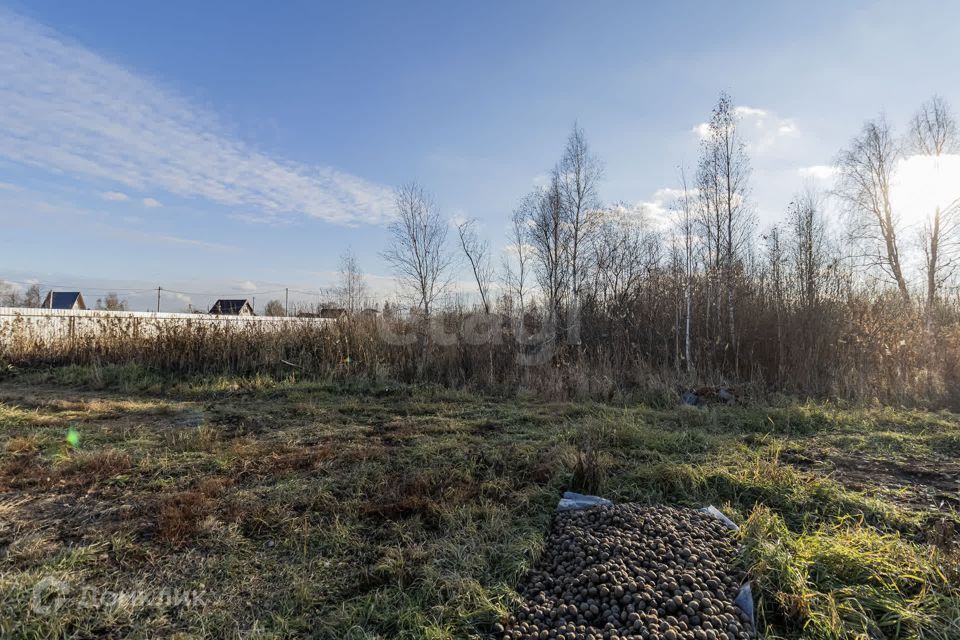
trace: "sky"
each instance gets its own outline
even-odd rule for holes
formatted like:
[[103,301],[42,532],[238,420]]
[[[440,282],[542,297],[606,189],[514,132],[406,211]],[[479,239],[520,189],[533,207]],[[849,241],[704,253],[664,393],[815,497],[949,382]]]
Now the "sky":
[[721,91],[729,92],[738,108],[753,170],[752,199],[761,228],[779,219],[792,195],[808,181],[829,181],[829,165],[866,120],[883,112],[900,133],[921,103],[936,93],[959,105],[960,3],[942,2],[678,2],[663,6],[634,2],[194,2],[133,3],[116,1],[0,0],[0,280],[83,290],[88,301],[116,289],[136,310],[156,307],[156,287],[164,287],[164,311],[208,304],[217,297],[256,296],[260,305],[290,289],[292,300],[312,301],[335,281],[340,255],[349,248],[357,255],[375,292],[385,297],[394,286],[383,258],[395,187],[415,179],[431,192],[446,219],[476,218],[482,235],[500,250],[512,208],[553,168],[574,122],[582,127],[605,168],[600,194],[605,203],[624,202],[661,213],[678,181],[678,166],[695,166],[699,131]]

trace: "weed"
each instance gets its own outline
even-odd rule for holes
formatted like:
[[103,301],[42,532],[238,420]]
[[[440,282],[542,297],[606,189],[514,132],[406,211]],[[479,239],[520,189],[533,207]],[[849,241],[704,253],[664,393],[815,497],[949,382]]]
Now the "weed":
[[[537,560],[559,495],[570,487],[622,501],[718,506],[744,526],[744,562],[750,565],[767,638],[957,638],[956,516],[943,473],[955,468],[951,446],[960,426],[954,414],[812,403],[693,408],[493,397],[431,385],[352,381],[342,387],[328,378],[229,377],[217,374],[155,384],[144,370],[130,370],[130,387],[100,387],[78,371],[49,370],[46,383],[20,374],[0,391],[0,637],[160,637],[481,638],[514,605],[518,580]],[[28,608],[33,587],[47,574],[79,587],[104,590],[201,589],[210,594],[205,607],[173,609],[63,610],[58,617],[37,617]],[[65,449],[62,437],[70,424],[78,425],[80,447]],[[925,488],[945,499],[938,509],[916,497]],[[910,482],[895,490],[892,481],[909,472]],[[60,379],[76,385],[65,393]]]

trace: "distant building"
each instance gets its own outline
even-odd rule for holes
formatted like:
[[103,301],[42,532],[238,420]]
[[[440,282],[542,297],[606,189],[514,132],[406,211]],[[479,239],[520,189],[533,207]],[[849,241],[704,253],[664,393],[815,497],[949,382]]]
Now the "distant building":
[[380,316],[380,311],[375,308],[365,308],[360,312],[362,317],[373,318]]
[[253,307],[249,300],[245,299],[219,299],[214,303],[209,312],[210,314],[219,315],[246,316],[251,316],[255,315]]
[[345,316],[347,313],[346,309],[335,307],[326,307],[320,309],[320,318],[329,319],[338,319]]
[[47,295],[41,307],[47,309],[70,310],[86,310],[87,308],[80,292],[58,292],[51,291]]

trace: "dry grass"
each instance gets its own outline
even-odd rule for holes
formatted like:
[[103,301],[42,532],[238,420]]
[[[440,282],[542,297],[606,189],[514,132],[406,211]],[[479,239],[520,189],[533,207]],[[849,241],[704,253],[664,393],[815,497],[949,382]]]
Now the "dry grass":
[[[735,358],[725,335],[718,337],[706,313],[694,317],[692,359],[695,367],[689,372],[677,349],[676,306],[665,303],[663,292],[652,279],[653,291],[641,291],[621,309],[585,304],[580,321],[582,343],[577,346],[521,344],[515,334],[516,320],[499,314],[481,341],[471,330],[477,316],[458,310],[446,311],[431,322],[356,318],[323,324],[290,322],[281,329],[196,323],[162,325],[157,333],[138,334],[124,318],[103,318],[99,330],[82,338],[47,341],[0,334],[0,377],[13,378],[46,367],[57,367],[50,377],[58,382],[100,388],[164,391],[184,378],[223,376],[222,384],[261,384],[258,380],[326,380],[346,384],[424,383],[501,393],[527,389],[546,399],[592,399],[617,402],[636,401],[670,407],[679,389],[731,383],[758,398],[775,392],[820,399],[833,398],[925,407],[960,407],[960,308],[946,306],[931,317],[922,309],[882,294],[851,291],[835,299],[824,298],[814,309],[796,307],[772,308],[761,289],[748,288],[739,304],[738,353]],[[410,344],[402,344],[388,336],[410,337]],[[710,308],[704,298],[694,308]]]
[[[960,420],[954,414],[810,404],[709,409],[505,399],[428,386],[347,386],[260,378],[216,378],[168,388],[164,394],[16,383],[0,389],[0,637],[445,638],[482,638],[515,601],[514,586],[538,556],[557,499],[565,488],[597,489],[615,500],[718,506],[743,523],[747,562],[757,582],[762,624],[769,638],[948,638],[960,608],[960,580],[956,573],[957,492],[936,475],[911,475],[908,489],[895,487],[897,475],[924,469],[955,470],[960,449]],[[33,589],[46,575],[80,588],[114,592],[202,591],[201,606],[152,601],[91,608],[69,599],[53,617],[30,609]],[[76,448],[63,442],[70,425],[81,434]]]

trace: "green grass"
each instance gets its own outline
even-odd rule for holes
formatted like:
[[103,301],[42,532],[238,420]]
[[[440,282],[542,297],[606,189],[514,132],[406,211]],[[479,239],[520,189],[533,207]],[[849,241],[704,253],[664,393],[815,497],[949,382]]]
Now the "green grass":
[[[769,638],[957,638],[960,580],[957,574],[957,488],[960,418],[949,413],[807,404],[710,409],[543,402],[521,397],[493,398],[432,386],[340,385],[330,381],[219,378],[179,381],[123,367],[61,369],[18,375],[0,384],[0,637],[453,638],[483,637],[515,602],[514,585],[538,557],[556,500],[566,488],[599,492],[616,500],[718,506],[743,524],[744,558],[756,583],[761,626]],[[91,607],[71,598],[52,616],[30,608],[34,587],[49,575],[74,589],[155,596],[162,590],[203,592],[195,607],[162,600]],[[71,426],[81,435],[76,449],[64,441]]]

